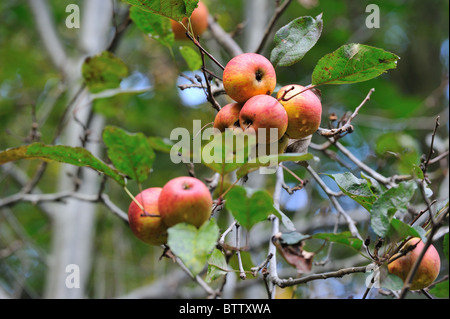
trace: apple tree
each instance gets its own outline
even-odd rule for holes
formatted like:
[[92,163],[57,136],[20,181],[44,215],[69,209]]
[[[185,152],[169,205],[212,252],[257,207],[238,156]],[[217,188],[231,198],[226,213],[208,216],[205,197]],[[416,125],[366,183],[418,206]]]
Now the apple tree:
[[[448,298],[448,33],[448,3],[437,2],[431,7],[415,0],[399,8],[394,0],[378,5],[363,2],[252,0],[248,1],[196,0],[153,1],[149,0],[90,0],[73,3],[33,0],[19,4],[10,0],[0,3],[1,12],[10,12],[2,29],[0,81],[0,124],[0,297],[21,298],[196,298],[441,298]],[[276,152],[252,153],[253,147],[264,148],[248,135],[237,141],[250,126],[267,128],[268,123],[284,130],[266,145]],[[426,287],[412,285],[428,268],[423,265],[440,261]],[[189,177],[198,186],[164,187],[181,177]],[[415,256],[400,272],[390,272],[396,260]],[[421,246],[404,245],[412,238],[421,238]],[[258,95],[258,109],[248,104]],[[246,81],[246,73],[254,74],[256,81]],[[192,190],[189,199],[177,191]],[[414,17],[419,30],[408,24]],[[246,57],[232,66],[235,57]]]

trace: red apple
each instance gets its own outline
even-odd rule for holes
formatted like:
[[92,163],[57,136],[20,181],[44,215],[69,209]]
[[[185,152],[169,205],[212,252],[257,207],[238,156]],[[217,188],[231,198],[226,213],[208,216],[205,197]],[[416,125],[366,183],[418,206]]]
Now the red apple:
[[[410,290],[419,290],[427,287],[432,284],[439,274],[440,268],[440,258],[438,252],[432,244],[427,250],[411,283]],[[421,253],[425,245],[419,238],[412,238],[406,243],[402,249],[404,251],[409,247],[418,244],[413,250],[408,252],[404,256],[400,256],[401,252],[391,257],[392,262],[388,263],[388,268],[389,272],[399,277],[404,281],[406,280],[415,262]],[[397,258],[398,256],[402,257]]]
[[160,215],[158,208],[158,201],[162,188],[158,187],[153,187],[142,191],[135,197],[144,209],[144,212],[133,200],[129,206],[128,211],[129,226],[136,237],[149,244],[156,245],[160,245],[167,242],[167,226],[162,221],[161,217],[153,216],[154,215]]
[[284,107],[288,115],[288,127],[286,133],[291,139],[300,139],[315,133],[319,127],[321,122],[322,108],[320,99],[312,91],[308,90],[298,94],[298,93],[304,91],[305,87],[295,84],[285,86],[278,91],[277,98]]
[[[255,134],[256,134],[258,143],[269,144],[280,140],[285,133],[288,125],[288,116],[285,109],[283,107],[275,98],[269,95],[258,95],[249,99],[243,106],[240,112],[240,125],[243,131],[254,130]],[[265,140],[258,140],[258,129],[265,129],[266,136]],[[270,133],[271,128],[277,129],[277,133],[275,138],[271,138]]]
[[[209,11],[206,5],[200,0],[197,7],[193,12],[190,18],[192,29],[194,34],[194,38],[203,34],[208,27],[208,21]],[[185,27],[188,28],[188,18],[184,18],[182,21],[182,25],[177,21],[171,19],[172,29],[173,32],[176,40],[187,40],[186,31]]]
[[231,59],[227,64],[223,72],[223,83],[226,93],[235,101],[242,104],[255,95],[265,94],[270,95],[274,91],[276,84],[276,74],[273,66],[269,60],[260,54],[252,53],[244,53]]
[[242,105],[238,103],[230,103],[221,108],[221,109],[216,115],[213,127],[219,129],[222,133],[227,128],[231,129],[240,128],[239,121],[239,113],[242,107]]
[[158,208],[163,222],[166,226],[170,227],[183,222],[192,224],[198,228],[206,221],[210,218],[212,207],[212,197],[209,190],[203,182],[198,179],[193,177],[184,176],[175,178],[165,184],[161,192],[158,203]]

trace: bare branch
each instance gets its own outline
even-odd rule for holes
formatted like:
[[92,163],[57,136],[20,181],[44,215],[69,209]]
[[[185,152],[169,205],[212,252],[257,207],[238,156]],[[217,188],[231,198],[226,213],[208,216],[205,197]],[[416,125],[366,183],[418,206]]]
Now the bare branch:
[[56,30],[50,10],[48,4],[46,0],[28,0],[29,3],[36,21],[37,29],[49,55],[57,68],[62,71],[63,74],[67,75],[67,71],[68,58],[63,47]]
[[287,8],[292,1],[293,0],[285,0],[281,5],[277,6],[277,7],[273,15],[267,25],[267,28],[265,29],[263,37],[258,47],[255,52],[256,53],[260,53],[262,52],[269,37],[276,23],[280,17]]
[[233,57],[239,55],[243,53],[243,51],[239,45],[235,42],[231,35],[224,31],[220,25],[216,21],[212,16],[208,16],[208,26],[211,33],[216,41]]

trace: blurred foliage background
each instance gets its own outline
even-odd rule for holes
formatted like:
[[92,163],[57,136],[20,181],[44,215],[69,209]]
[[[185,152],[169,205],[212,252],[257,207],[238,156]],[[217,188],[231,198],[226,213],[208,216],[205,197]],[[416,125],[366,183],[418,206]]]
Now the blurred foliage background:
[[[277,23],[277,29],[300,16],[316,16],[323,12],[324,27],[322,35],[315,47],[298,63],[289,68],[277,68],[278,86],[294,83],[305,85],[310,84],[312,71],[319,58],[346,43],[361,43],[382,48],[400,56],[398,68],[370,81],[351,85],[321,87],[323,106],[322,128],[328,126],[328,117],[333,113],[340,117],[357,107],[372,87],[376,91],[354,121],[355,132],[341,140],[353,154],[384,175],[408,174],[412,164],[419,164],[421,155],[428,152],[431,133],[438,115],[441,123],[434,146],[439,153],[448,151],[448,134],[449,2],[438,0],[423,1],[415,0],[363,1],[299,0],[293,2]],[[31,142],[31,137],[50,144],[69,99],[68,92],[61,83],[65,80],[51,62],[36,28],[34,18],[27,1],[2,0],[0,6],[0,150]],[[213,121],[215,112],[205,101],[203,92],[180,92],[177,87],[180,73],[188,71],[178,51],[180,45],[193,45],[189,42],[175,43],[172,52],[131,25],[124,34],[115,54],[128,65],[131,75],[125,84],[131,87],[152,87],[147,92],[140,94],[123,94],[94,101],[94,111],[103,115],[107,124],[116,125],[130,132],[142,132],[146,135],[168,138],[173,128],[184,127],[192,131],[192,119],[199,119],[205,124]],[[134,238],[123,222],[102,206],[98,205],[92,256],[92,269],[86,296],[94,298],[132,296],[140,287],[153,284],[168,274],[173,274],[175,266],[167,259],[158,260],[162,249],[147,246]],[[44,296],[45,281],[48,276],[47,260],[52,236],[49,219],[40,209],[29,203],[21,203],[0,209],[0,289],[8,295],[17,298],[39,298]],[[305,189],[290,196],[284,191],[281,205],[293,220],[301,220],[309,227],[333,229],[326,225],[313,225],[313,219],[331,208],[327,196],[312,182]],[[280,296],[307,298],[346,298],[350,296],[362,296],[364,275],[355,275],[339,280],[321,281],[294,289],[286,289]],[[205,0],[212,14],[226,31],[235,33],[235,40],[245,48],[249,17],[247,0]],[[74,0],[49,0],[49,4],[57,30],[68,55],[80,54],[78,46],[79,29],[67,29],[64,22],[67,16],[65,9],[68,4],[83,2]],[[172,164],[167,154],[158,153],[150,177],[143,186],[162,186],[171,178],[186,174],[186,166]],[[330,159],[319,152],[313,152],[320,160],[319,173],[333,173],[358,170],[336,150],[339,161]],[[433,166],[433,190],[438,197],[448,197],[448,160]],[[39,184],[41,192],[57,192],[58,164],[50,164]],[[19,192],[21,187],[5,168],[0,173],[0,198]],[[204,45],[224,66],[230,57],[207,32],[202,38]],[[176,290],[176,283],[167,280],[167,293],[173,293],[173,297],[196,296],[196,286],[184,277],[182,289]],[[113,183],[107,183],[105,190],[119,207],[126,212],[130,198]],[[367,4],[379,4],[381,16],[380,29],[368,29],[365,24]],[[242,286],[248,288],[233,297],[265,297],[263,282],[249,280]],[[39,161],[22,161],[16,164],[26,176],[32,176],[38,166]],[[333,253],[336,259],[351,261],[355,254],[337,246]],[[199,165],[196,169],[198,176],[209,177],[213,174]],[[263,248],[261,254],[252,256],[254,265],[261,261],[267,251]],[[301,178],[306,176],[304,169],[289,165]],[[357,209],[354,202],[343,202],[347,210]],[[325,142],[323,137],[313,135],[313,142],[319,144]],[[270,4],[266,14],[271,17],[274,1],[263,1]],[[35,121],[38,125],[39,136],[34,136],[32,126]],[[268,56],[272,45],[270,39],[263,54]],[[274,181],[268,179],[264,187],[270,191]],[[191,103],[181,93],[195,96]],[[137,185],[130,183],[129,189],[137,193]],[[115,1],[116,9],[124,5]],[[362,228],[369,227],[362,222]]]

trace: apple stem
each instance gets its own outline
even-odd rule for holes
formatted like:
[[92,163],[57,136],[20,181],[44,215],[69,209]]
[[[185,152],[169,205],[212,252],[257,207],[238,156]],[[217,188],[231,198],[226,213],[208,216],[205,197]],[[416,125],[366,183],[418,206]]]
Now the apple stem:
[[151,214],[144,211],[144,213],[139,216],[144,217],[156,217],[160,218],[162,216],[155,214]]
[[204,53],[215,63],[223,70],[226,68],[219,62],[207,51],[202,47],[198,40],[193,37],[188,31],[186,34],[191,41]]
[[160,217],[160,215],[151,214],[146,211],[142,205],[131,193],[127,188],[125,185],[124,189],[125,191],[136,204],[143,212],[144,213],[140,215],[142,216],[149,217]]
[[284,102],[288,101],[293,98],[303,93],[316,87],[315,85],[308,85],[305,89],[293,95],[286,99],[285,98],[286,93],[295,88],[293,87],[292,87],[284,92],[284,94],[277,100],[280,101],[284,101]]

